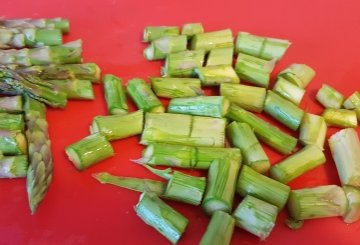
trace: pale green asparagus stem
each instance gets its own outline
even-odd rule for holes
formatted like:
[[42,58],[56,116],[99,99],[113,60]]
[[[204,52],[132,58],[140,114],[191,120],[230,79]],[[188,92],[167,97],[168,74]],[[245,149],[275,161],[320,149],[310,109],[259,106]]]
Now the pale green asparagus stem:
[[27,152],[27,144],[25,136],[22,132],[14,130],[6,130],[0,129],[0,152],[5,155],[19,155],[26,154]]
[[109,114],[114,115],[123,115],[128,113],[128,107],[127,100],[124,87],[121,79],[113,75],[109,74],[108,74],[104,76],[103,80],[104,86],[104,90],[106,102]]
[[204,32],[204,29],[201,23],[186,23],[188,24],[184,24],[182,27],[181,35],[185,35],[189,38],[187,39],[191,39],[194,35],[199,34]]
[[179,34],[180,32],[179,27],[175,26],[146,26],[143,33],[143,41],[146,42],[150,42],[163,37],[174,36],[180,35]]
[[278,77],[278,79],[273,89],[274,93],[275,92],[284,98],[292,102],[296,105],[299,105],[305,93],[305,91],[303,88],[299,87],[292,83],[281,77]]
[[360,107],[360,93],[356,91],[357,92],[355,92],[345,100],[343,104],[344,108],[349,109],[354,109],[358,107]]
[[346,185],[342,187],[344,191],[348,202],[347,208],[345,214],[343,215],[343,219],[345,223],[353,223],[359,220],[360,218],[360,191],[358,188],[351,186]]
[[46,82],[50,83],[54,87],[56,91],[66,94],[67,99],[89,100],[94,100],[94,93],[91,81],[85,80],[72,79],[69,79],[65,80],[46,80]]
[[206,66],[210,66],[227,65],[232,65],[233,61],[233,55],[234,51],[233,48],[216,48],[218,49],[213,49],[209,51],[208,58],[207,56]]
[[27,173],[28,165],[28,160],[26,155],[20,155],[18,156],[2,156],[0,159],[0,179],[3,178],[15,178],[26,177]]
[[198,76],[203,86],[217,86],[223,83],[234,83],[236,84],[240,83],[240,80],[236,73],[234,69],[231,65],[220,65],[216,66],[212,66],[200,67],[194,69],[195,72]]
[[195,97],[196,96],[202,95],[205,93],[201,89],[201,83],[199,79],[191,78],[171,78],[163,77],[165,78],[157,77],[150,77],[152,88],[155,93],[158,97],[169,98]]
[[163,37],[155,40],[151,42],[151,43],[144,51],[144,57],[148,60],[160,60],[166,58],[167,54],[174,53],[186,50],[187,44],[187,36],[185,35],[180,35],[178,36],[173,36]]
[[190,51],[185,51],[174,53],[167,55],[164,66],[161,69],[161,75],[164,77],[194,77],[195,75],[194,68],[203,66],[205,58],[205,54],[204,50],[196,50]]
[[323,150],[324,148],[324,144],[327,130],[327,126],[325,121],[323,117],[314,114],[306,113],[305,114],[301,123],[299,140],[301,144],[306,145],[315,145],[320,148],[319,149]]
[[60,18],[52,18],[44,19],[46,18],[36,19],[25,18],[23,19],[4,19],[0,20],[0,26],[3,26],[11,28],[39,28],[54,29],[58,29],[62,31],[64,33],[68,33],[69,31],[69,21],[68,19]]
[[356,112],[352,110],[342,109],[338,109],[326,108],[321,115],[324,119],[327,125],[330,126],[338,127],[343,128],[354,128],[358,125]]
[[203,50],[208,51],[215,48],[228,48],[228,47],[232,48],[234,44],[233,45],[233,40],[232,31],[229,29],[225,29],[218,31],[201,33],[194,35],[191,41],[190,46],[192,50]]
[[24,118],[22,114],[14,114],[4,113],[0,113],[0,130],[20,131],[24,131],[24,126],[25,126],[24,122]]
[[317,101],[321,104],[326,108],[330,108],[337,109],[341,108],[342,105],[344,101],[344,96],[333,88],[325,84],[324,83],[317,93],[316,96]]
[[289,67],[282,71],[278,74],[278,77],[283,77],[283,78],[301,88],[306,88],[316,74],[316,72],[310,67],[304,64],[291,64]]

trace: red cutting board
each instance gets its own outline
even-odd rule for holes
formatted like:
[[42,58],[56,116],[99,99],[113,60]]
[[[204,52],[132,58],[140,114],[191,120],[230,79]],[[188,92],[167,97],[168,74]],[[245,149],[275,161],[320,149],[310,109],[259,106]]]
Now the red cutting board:
[[[355,0],[349,1],[288,1],[284,0],[270,1],[196,1],[192,0],[172,1],[160,0],[146,1],[94,0],[82,1],[64,0],[40,1],[1,0],[1,15],[9,18],[20,17],[66,17],[71,21],[70,33],[65,37],[66,41],[82,38],[84,42],[84,62],[95,62],[102,68],[103,74],[110,73],[120,76],[126,81],[134,77],[158,76],[162,62],[149,62],[144,59],[142,53],[146,45],[141,42],[142,29],[148,25],[179,25],[190,22],[202,22],[207,32],[231,27],[233,32],[246,31],[260,35],[289,39],[292,45],[273,73],[273,77],[291,63],[305,63],[314,68],[318,74],[309,86],[301,106],[306,111],[319,114],[323,109],[315,100],[316,92],[324,81],[347,96],[360,87],[360,2]],[[139,138],[135,137],[113,142],[116,156],[79,173],[66,158],[64,147],[88,135],[92,117],[106,114],[102,85],[94,85],[96,97],[94,101],[70,101],[64,110],[49,109],[47,113],[55,167],[53,181],[47,195],[34,216],[29,210],[24,179],[0,180],[0,244],[147,244],[169,244],[167,240],[152,228],[144,224],[135,214],[134,207],[140,197],[138,193],[98,183],[91,175],[102,170],[118,175],[159,179],[143,168],[129,161],[140,157],[143,146],[138,145]],[[284,224],[287,212],[282,212],[272,233],[265,244],[360,244],[360,222],[349,225],[344,224],[341,218],[331,218],[306,221],[302,229],[295,231],[288,229]],[[179,244],[198,244],[209,220],[199,207],[167,201],[191,221]],[[326,143],[326,164],[289,183],[293,189],[328,184],[340,184],[336,170]],[[258,238],[236,227],[231,244],[260,244]],[[285,156],[283,156],[265,147],[273,165]],[[268,117],[263,116],[285,131],[289,131]],[[332,127],[328,132],[328,136],[339,130]],[[134,104],[130,103],[131,111],[135,110]],[[208,95],[215,92],[207,89]],[[197,175],[202,173],[187,171]]]

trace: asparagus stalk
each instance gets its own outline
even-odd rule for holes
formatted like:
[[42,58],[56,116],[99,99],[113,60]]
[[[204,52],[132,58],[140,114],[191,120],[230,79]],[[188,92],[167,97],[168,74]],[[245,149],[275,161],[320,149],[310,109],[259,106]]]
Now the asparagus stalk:
[[190,51],[185,51],[174,53],[167,55],[164,66],[161,69],[161,75],[164,77],[195,77],[194,68],[203,66],[204,61],[205,57],[205,53],[204,50],[198,50]]
[[306,145],[315,145],[320,148],[319,149],[323,150],[324,148],[324,144],[327,130],[327,126],[323,117],[314,114],[306,113],[305,112],[300,128],[300,133],[299,140],[301,144]]
[[357,92],[355,92],[345,100],[343,104],[344,108],[349,109],[354,109],[358,107],[360,107],[360,93],[356,91]]
[[53,171],[53,163],[48,132],[48,126],[46,118],[46,108],[44,104],[25,95],[24,108],[26,127],[26,134],[28,147],[29,167],[27,173],[27,190],[30,208],[33,214],[34,214],[38,206],[45,196],[52,179]]
[[204,32],[204,29],[201,23],[187,23],[182,26],[181,35],[186,35],[188,39],[191,39],[194,35],[199,34]]
[[224,147],[225,143],[225,128],[228,120],[221,118],[214,118],[198,116],[193,116],[192,122],[192,126],[190,136],[190,138],[195,140],[195,141],[199,140],[201,143],[194,145],[197,146],[205,146],[220,147]]
[[0,50],[0,64],[7,65],[13,64],[18,65],[25,66],[42,65],[57,64],[61,64],[80,63],[82,60],[82,43],[81,39],[76,41],[70,42],[62,45],[54,46],[45,46],[32,49],[21,49],[17,50],[13,49],[7,50]]
[[290,193],[288,204],[288,210],[291,217],[295,220],[302,220],[328,217],[341,216],[345,214],[347,207],[347,201],[346,196],[344,191],[341,187],[334,185],[326,185],[317,187],[294,190],[293,189]]
[[234,84],[240,83],[240,80],[236,73],[234,69],[231,65],[219,65],[217,66],[198,67],[194,69],[195,72],[198,76],[203,86],[217,86],[223,83],[236,83]]
[[182,98],[177,98],[171,99],[168,108],[168,112],[171,113],[187,114],[191,115],[206,116],[211,117],[220,118],[224,117],[227,112],[228,108],[230,104],[226,98],[222,96],[200,96],[196,97]]
[[292,83],[301,88],[306,88],[316,74],[316,72],[310,67],[304,64],[291,64],[289,67],[282,71],[278,74],[278,77],[282,77],[288,81]]
[[95,99],[93,89],[91,81],[85,80],[72,79],[69,79],[65,80],[47,80],[46,82],[50,83],[55,89],[57,91],[66,94],[67,99],[91,100]]
[[114,75],[108,74],[106,75],[105,75],[103,79],[104,83],[104,88],[105,96],[107,107],[109,114],[114,115],[123,115],[128,113],[128,107],[127,100],[124,87],[122,84],[122,80]]
[[203,91],[201,89],[201,84],[199,79],[191,78],[167,78],[151,77],[150,80],[151,80],[152,88],[155,93],[158,97],[169,98],[173,98],[192,97],[196,96],[203,95]]
[[221,30],[212,32],[201,33],[194,35],[191,41],[190,46],[192,50],[203,50],[208,51],[215,48],[232,48],[233,46],[233,40],[232,31],[229,29],[223,29],[225,30]]
[[106,139],[106,137],[100,134],[93,134],[88,136],[77,142],[70,145],[65,148],[66,153],[70,161],[72,161],[77,170],[84,170],[90,166],[95,164],[114,155],[113,149],[110,143]]
[[326,159],[324,154],[320,148],[315,145],[309,145],[282,161],[275,165],[271,167],[270,172],[270,176],[274,179],[286,184],[292,180],[313,169],[325,163]]
[[353,128],[357,127],[358,123],[357,122],[357,117],[356,112],[352,110],[342,109],[336,109],[328,108],[323,111],[323,112],[321,116],[323,117],[325,121],[328,126],[333,126],[343,128]]
[[264,105],[266,94],[266,89],[264,88],[244,85],[236,84],[226,84],[224,83],[220,85],[220,95],[226,97],[230,102],[235,104],[249,111],[258,112],[262,112]]
[[302,88],[297,86],[292,83],[281,77],[278,77],[278,79],[273,89],[274,93],[275,92],[284,98],[292,102],[296,105],[299,105],[306,91]]
[[353,223],[359,220],[360,218],[360,190],[357,188],[350,186],[345,185],[343,188],[344,191],[348,202],[347,208],[345,214],[343,215],[343,219],[345,223]]
[[253,131],[248,124],[242,123],[232,122],[227,128],[227,134],[230,141],[232,145],[239,148],[244,159],[244,163],[252,168],[256,171],[260,173],[264,173],[268,171],[270,167],[270,163],[268,158],[256,137]]
[[22,105],[23,105],[21,96],[11,96],[9,97],[0,97],[0,112],[15,113],[21,113],[22,111]]
[[135,211],[138,216],[147,224],[154,228],[169,240],[172,244],[176,244],[181,237],[185,230],[188,224],[188,221],[185,217],[162,201],[156,194],[149,192],[145,192],[141,194],[139,201],[135,207]]
[[0,49],[19,48],[23,48],[28,47],[32,48],[37,47],[47,46],[62,45],[62,34],[60,30],[56,29],[47,29],[25,28],[8,28],[0,26]]
[[178,27],[176,26],[146,26],[143,33],[143,41],[146,42],[151,42],[157,39],[164,37],[175,36],[179,35],[180,31]]
[[22,114],[16,114],[0,113],[0,130],[19,131],[24,131],[24,126],[25,126],[24,122],[24,118]]
[[137,135],[142,133],[143,125],[143,118],[144,118],[142,109],[138,111],[124,115],[97,116],[93,120],[90,130],[92,134],[99,133],[105,136],[107,140],[111,141],[121,139],[132,136]]
[[264,107],[264,111],[275,119],[283,124],[289,128],[295,131],[299,128],[301,122],[304,114],[304,111],[289,101],[285,99],[273,92],[269,90],[266,97]]
[[202,245],[228,245],[230,244],[233,232],[234,231],[235,221],[233,217],[227,213],[220,210],[219,211],[215,211],[213,215],[211,217],[210,223],[209,223],[205,232],[199,244]]
[[224,148],[204,147],[197,147],[196,157],[197,161],[196,164],[196,168],[201,169],[208,169],[214,160],[219,159],[227,158],[230,161],[235,163],[232,164],[241,164],[242,159],[240,150],[236,148]]
[[296,146],[297,142],[297,139],[281,131],[276,127],[275,127],[251,113],[233,104],[231,104],[228,111],[227,117],[238,122],[243,122],[248,124],[254,131],[259,140],[263,142],[281,153],[288,154],[292,152]]
[[344,96],[333,88],[325,84],[323,84],[321,88],[318,91],[316,95],[316,100],[326,108],[330,108],[337,109],[341,108],[342,105],[344,101]]
[[151,42],[151,43],[144,51],[144,57],[148,60],[160,60],[165,58],[168,54],[182,51],[186,50],[187,44],[187,36],[185,35],[180,35],[178,36],[173,36],[163,37],[155,40]]
[[288,199],[290,187],[282,183],[268,177],[257,172],[248,166],[244,165],[241,170],[237,181],[236,188],[237,193],[244,197],[248,195],[251,195],[264,201],[274,205],[278,207],[279,211],[284,207]]
[[356,187],[360,187],[360,144],[359,139],[357,133],[354,129],[348,128],[340,131],[330,137],[328,141],[333,158],[335,162],[339,177],[342,185],[351,185]]
[[257,236],[262,240],[265,240],[270,234],[275,225],[276,220],[278,212],[278,208],[271,204],[254,197],[248,194],[237,207],[233,214],[235,221],[235,225]]
[[27,152],[27,145],[25,136],[22,132],[14,130],[6,130],[0,129],[0,152],[5,155],[19,155],[26,154]]
[[282,58],[288,48],[292,44],[288,40],[257,36],[246,32],[239,32],[236,40],[235,49],[235,53],[243,53],[254,56],[264,59],[268,60],[272,60],[274,59],[278,60]]
[[143,110],[146,112],[164,112],[165,110],[164,106],[151,89],[149,85],[145,81],[141,79],[136,78],[128,81],[128,83],[127,90],[130,95],[130,96],[134,101],[138,108]]
[[228,65],[232,65],[233,61],[233,55],[234,51],[233,48],[219,48],[215,49],[211,49],[209,52],[206,63],[206,66],[211,66]]
[[54,29],[58,29],[62,31],[64,33],[68,33],[69,31],[69,21],[68,19],[60,18],[50,18],[46,19],[44,18],[38,19],[34,19],[26,18],[24,19],[1,19],[0,22],[0,26],[2,26],[10,28],[39,28]]
[[27,155],[20,155],[18,156],[5,156],[7,157],[2,156],[0,159],[0,179],[3,178],[17,178],[26,177],[27,173],[28,165]]
[[270,78],[270,74],[274,67],[275,63],[274,61],[270,61],[259,58],[245,54],[239,53],[235,66],[235,70],[239,77],[244,80],[255,85],[262,87],[268,87]]
[[231,212],[235,190],[238,174],[241,164],[240,162],[233,161],[227,157],[222,159],[218,159],[213,161],[210,166],[209,169],[207,181],[207,187],[202,205],[203,208],[207,214],[212,215],[216,211],[220,210],[228,213]]

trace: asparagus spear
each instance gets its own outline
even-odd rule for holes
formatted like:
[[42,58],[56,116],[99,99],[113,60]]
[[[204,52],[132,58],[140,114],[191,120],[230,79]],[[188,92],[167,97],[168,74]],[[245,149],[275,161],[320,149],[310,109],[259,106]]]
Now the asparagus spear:
[[193,70],[194,68],[203,66],[204,61],[205,57],[205,53],[204,50],[196,50],[190,51],[185,51],[174,53],[169,54],[166,58],[164,66],[161,69],[161,75],[164,77],[192,77],[196,75]]
[[343,219],[345,223],[353,223],[359,220],[360,218],[360,191],[358,188],[346,185],[342,187],[344,191],[348,202],[347,208],[345,214],[343,215]]
[[188,24],[184,24],[182,27],[181,35],[186,35],[188,39],[191,39],[194,35],[199,34],[204,32],[204,29],[201,23],[186,23]]
[[166,58],[167,54],[174,53],[186,50],[187,44],[187,36],[185,35],[180,35],[178,36],[173,36],[163,37],[155,40],[151,42],[151,43],[144,51],[144,57],[148,60],[160,60]]
[[284,98],[292,102],[296,105],[299,105],[306,91],[302,88],[297,86],[292,83],[281,77],[278,77],[278,79],[273,89],[274,93],[275,92]]
[[68,79],[66,80],[49,80],[45,81],[47,82],[53,86],[56,91],[66,94],[67,99],[91,100],[95,99],[94,98],[94,93],[91,81],[85,80],[72,79]]
[[0,113],[0,130],[20,131],[24,131],[24,119],[22,114],[16,114]]
[[330,108],[337,109],[341,108],[342,105],[344,101],[344,96],[333,88],[325,84],[324,83],[317,93],[316,96],[317,101],[321,104],[326,108]]
[[18,156],[2,156],[0,159],[0,179],[3,178],[15,178],[26,177],[27,173],[28,165],[28,160],[26,155],[20,155]]
[[19,155],[26,154],[27,150],[26,138],[22,132],[14,130],[6,130],[0,129],[0,152],[5,155]]
[[232,31],[229,29],[225,29],[223,30],[211,32],[201,33],[194,35],[191,41],[190,46],[192,50],[203,50],[208,51],[215,48],[228,48],[228,47],[232,48],[233,46],[233,40]]
[[108,74],[103,77],[104,83],[104,89],[106,102],[109,114],[116,115],[123,115],[128,113],[128,107],[127,100],[124,87],[122,84],[122,80],[114,75]]
[[62,31],[64,33],[68,33],[69,31],[69,21],[68,19],[60,18],[50,18],[46,19],[44,18],[38,19],[34,19],[26,18],[24,19],[1,19],[0,22],[0,26],[2,26],[10,28],[41,28],[54,29],[58,29]]
[[0,112],[15,113],[21,113],[22,111],[22,97],[20,96],[12,96],[8,97],[0,97]]
[[192,97],[200,95],[203,95],[203,91],[201,89],[201,84],[199,79],[191,78],[169,78],[151,77],[150,80],[151,80],[152,88],[155,93],[158,97],[169,98],[173,98]]
[[150,42],[163,37],[174,36],[175,36],[179,35],[180,31],[178,27],[176,26],[146,26],[143,33],[143,41],[146,42]]
[[219,65],[217,66],[198,67],[194,69],[195,72],[198,76],[203,86],[217,86],[223,83],[236,83],[234,84],[240,83],[240,80],[236,73],[234,69],[231,65]]
[[356,91],[357,92],[355,92],[345,100],[343,104],[344,108],[349,109],[354,109],[358,107],[360,107],[360,93]]
[[323,149],[327,130],[327,126],[323,117],[316,115],[308,113],[305,113],[300,128],[300,133],[299,140],[301,144],[306,145],[314,145],[318,146],[322,151]]
[[278,77],[283,77],[283,78],[301,88],[306,88],[308,84],[309,84],[314,77],[316,73],[315,72],[312,68],[304,64],[291,64],[289,67],[282,71],[278,74]]
[[219,48],[215,49],[211,49],[209,52],[206,63],[206,66],[210,66],[227,65],[232,65],[233,61],[233,52],[234,54],[233,48]]
[[358,125],[356,112],[352,110],[342,109],[338,109],[326,108],[323,112],[321,116],[323,117],[325,121],[328,126],[333,126],[343,128],[354,128]]

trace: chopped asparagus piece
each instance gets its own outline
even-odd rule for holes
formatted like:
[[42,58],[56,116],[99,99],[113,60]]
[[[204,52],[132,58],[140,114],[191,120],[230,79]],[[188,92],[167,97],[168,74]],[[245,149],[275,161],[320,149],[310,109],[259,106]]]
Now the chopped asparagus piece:
[[275,225],[276,220],[278,212],[278,207],[254,197],[248,194],[241,202],[236,209],[233,214],[235,221],[236,226],[237,226],[257,236],[262,240],[265,240],[270,234]]
[[208,169],[213,161],[217,159],[221,159],[226,158],[235,163],[233,164],[241,164],[242,159],[240,150],[236,148],[224,148],[204,147],[197,147],[196,157],[197,161],[196,164],[196,168],[201,169]]
[[192,97],[196,96],[203,95],[203,91],[201,89],[201,83],[199,79],[191,78],[167,78],[154,77],[150,78],[153,90],[158,97],[169,98],[173,98]]
[[155,194],[150,192],[145,192],[141,194],[139,201],[135,207],[135,211],[138,216],[147,224],[154,228],[169,240],[172,244],[176,244],[181,237],[185,230],[188,224],[188,220],[182,215],[164,202]]
[[188,38],[189,39],[193,37],[194,35],[199,34],[204,32],[204,29],[201,23],[187,23],[189,24],[184,24],[182,28],[181,35],[186,35]]
[[144,118],[142,109],[138,111],[124,115],[97,116],[93,120],[90,130],[92,134],[96,133],[100,133],[105,136],[107,140],[111,141],[121,139],[132,136],[137,135],[142,133],[143,125],[143,118]]
[[191,51],[187,50],[182,52],[172,53],[167,55],[164,66],[161,69],[161,75],[164,77],[194,77],[195,75],[194,68],[198,67],[202,67],[205,59],[205,54],[204,50],[195,50]]
[[284,98],[294,103],[295,105],[299,105],[306,91],[302,88],[297,86],[292,83],[281,77],[279,77],[273,89],[274,93],[275,92]]
[[321,115],[324,119],[327,125],[330,126],[338,127],[343,128],[354,128],[358,126],[356,112],[352,110],[342,109],[338,109],[326,108]]
[[52,84],[56,91],[66,94],[68,100],[69,99],[90,100],[94,100],[94,93],[91,81],[86,80],[70,79],[66,80],[47,80],[46,82]]
[[318,91],[316,95],[316,98],[318,102],[326,108],[330,108],[337,109],[341,108],[342,105],[344,101],[344,96],[333,88],[325,84],[323,84],[321,88]]
[[244,85],[238,84],[226,84],[224,83],[220,85],[220,95],[224,96],[232,103],[236,104],[241,107],[249,111],[258,112],[262,112],[264,105],[266,94],[266,89],[264,88]]
[[59,29],[64,33],[68,33],[69,31],[69,21],[68,19],[60,18],[52,18],[44,19],[46,18],[36,19],[25,18],[23,19],[4,19],[0,20],[0,26],[3,26],[11,28],[38,28],[55,29]]
[[233,61],[233,55],[234,51],[233,48],[216,48],[218,49],[213,49],[209,51],[208,58],[207,56],[206,66],[210,66],[227,65],[232,65]]
[[27,155],[20,155],[18,156],[5,156],[7,157],[2,156],[0,159],[0,179],[3,178],[15,178],[26,177],[27,173],[28,165]]
[[214,118],[198,116],[193,116],[192,125],[190,136],[190,138],[195,140],[199,139],[202,143],[195,145],[196,146],[207,146],[220,147],[224,147],[225,143],[225,131],[227,120],[222,118]]
[[327,126],[325,121],[323,117],[314,114],[306,113],[305,112],[300,128],[300,133],[299,140],[301,144],[306,145],[315,145],[320,148],[319,149],[323,150],[324,148],[324,144],[327,130]]
[[334,185],[326,185],[317,187],[294,190],[290,192],[288,204],[288,210],[291,217],[295,220],[302,220],[328,217],[341,216],[345,214],[347,207],[347,201],[346,196],[344,191],[341,187]]
[[297,139],[281,131],[276,127],[263,120],[251,113],[233,104],[231,104],[228,112],[227,117],[238,122],[243,122],[248,124],[254,131],[259,140],[265,143],[279,152],[284,154],[288,154],[292,152],[296,146],[297,142]]
[[151,42],[151,43],[144,51],[144,57],[148,60],[160,60],[165,58],[168,54],[182,51],[186,50],[187,44],[187,36],[185,35],[180,35],[178,36],[173,36],[163,37],[155,40]]
[[0,151],[5,155],[19,155],[26,154],[27,152],[27,144],[25,136],[22,132],[18,131],[10,130],[5,130],[1,129],[0,132]]
[[106,102],[109,114],[114,115],[121,115],[128,114],[128,107],[127,100],[124,87],[122,84],[122,80],[114,75],[108,74],[106,75],[105,75],[103,79],[104,83],[104,89]]
[[273,92],[269,90],[266,97],[264,107],[264,111],[275,119],[283,124],[289,128],[295,131],[299,128],[301,122],[304,114],[304,111],[289,101],[285,99]]
[[0,97],[0,112],[17,113],[21,113],[22,111],[22,104],[23,106],[22,97],[20,96],[12,96],[8,97]]
[[332,135],[328,140],[330,148],[333,158],[335,162],[339,177],[342,185],[351,185],[356,187],[360,187],[360,142],[356,130],[349,128],[340,131]]
[[130,96],[134,101],[138,108],[143,110],[146,112],[164,112],[165,110],[164,106],[151,89],[149,84],[147,84],[144,80],[136,78],[128,81],[128,83],[127,90],[130,95]]
[[179,27],[175,26],[146,26],[143,33],[143,41],[146,42],[150,42],[163,37],[174,36],[180,35],[179,34],[180,32]]
[[0,130],[19,131],[24,131],[25,126],[23,114],[16,114],[0,113]]
[[236,73],[234,69],[231,65],[217,65],[219,66],[215,66],[199,67],[194,69],[195,72],[198,76],[203,86],[217,86],[223,83],[236,83],[234,84],[240,83],[240,80]]
[[343,187],[348,203],[346,211],[344,215],[343,214],[343,219],[345,223],[353,223],[359,220],[360,218],[360,191],[358,188],[350,186],[345,185]]
[[230,104],[226,98],[222,96],[197,96],[199,97],[177,98],[171,99],[168,108],[168,112],[171,113],[188,114],[192,115],[205,116],[211,117],[220,118],[224,117],[227,112],[228,108]]
[[349,109],[354,109],[358,107],[360,107],[360,93],[356,91],[357,92],[355,92],[345,100],[343,104],[344,108]]
[[278,74],[278,77],[282,77],[288,81],[292,83],[301,88],[306,88],[316,74],[316,72],[310,67],[304,64],[291,64],[289,67],[282,71]]
[[302,220],[294,220],[291,218],[289,218],[285,220],[285,223],[290,229],[295,230],[302,228],[302,227],[304,223],[304,221]]
[[234,44],[233,45],[233,40],[232,31],[229,29],[225,29],[223,30],[210,32],[202,33],[197,34],[193,36],[191,41],[190,46],[192,50],[201,50],[210,51],[211,49],[218,48],[228,48],[228,47],[232,48]]
[[262,200],[274,205],[278,207],[279,211],[284,207],[288,199],[290,187],[282,183],[272,179],[268,177],[257,172],[248,166],[244,165],[241,170],[238,179],[237,183],[236,188],[237,193],[244,197],[248,195],[251,195]]
[[270,172],[270,176],[274,179],[286,184],[292,180],[313,169],[325,163],[326,159],[324,154],[320,148],[315,145],[309,145],[282,161],[275,165],[271,167]]
[[199,244],[202,245],[228,245],[230,244],[233,232],[234,231],[235,221],[233,217],[227,213],[220,210],[219,211],[215,211],[213,215],[211,217],[210,223],[209,223],[205,232]]
[[240,149],[244,160],[244,164],[248,165],[256,171],[260,173],[264,173],[268,171],[270,167],[270,163],[268,158],[256,137],[253,131],[248,124],[242,123],[232,122],[227,128],[227,134],[232,145]]
[[100,161],[108,158],[114,155],[113,149],[110,143],[106,140],[105,136],[98,134],[93,134],[86,137],[81,140],[66,147],[65,151],[70,161],[72,161],[75,167],[79,170],[83,170],[96,163]]

